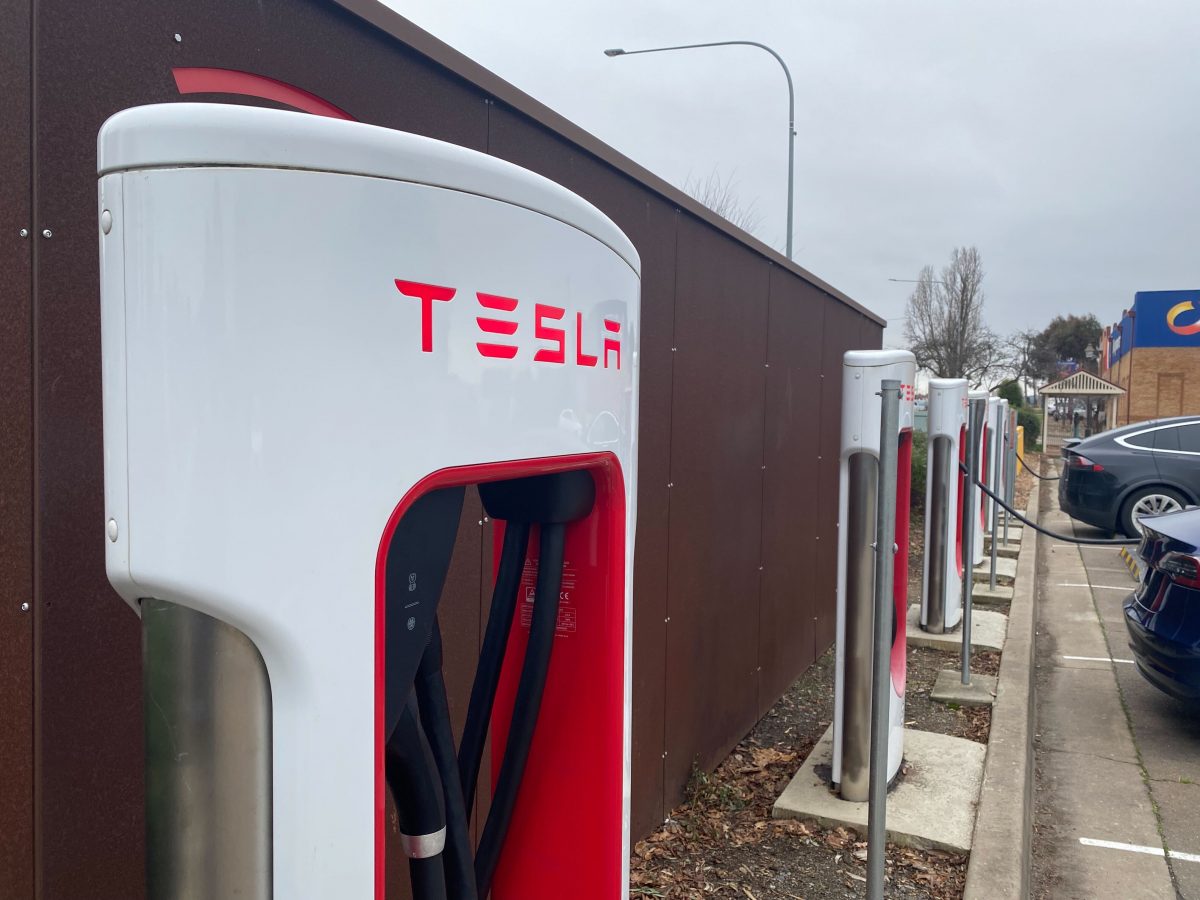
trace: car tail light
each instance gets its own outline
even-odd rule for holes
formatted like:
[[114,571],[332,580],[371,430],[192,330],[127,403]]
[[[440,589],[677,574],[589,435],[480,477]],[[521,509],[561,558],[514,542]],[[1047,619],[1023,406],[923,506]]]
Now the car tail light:
[[1167,574],[1173,582],[1188,587],[1200,589],[1200,558],[1177,552],[1170,552],[1163,555],[1157,564],[1157,568]]
[[1103,466],[1080,454],[1073,454],[1070,458],[1070,466],[1075,469],[1098,472],[1103,470]]

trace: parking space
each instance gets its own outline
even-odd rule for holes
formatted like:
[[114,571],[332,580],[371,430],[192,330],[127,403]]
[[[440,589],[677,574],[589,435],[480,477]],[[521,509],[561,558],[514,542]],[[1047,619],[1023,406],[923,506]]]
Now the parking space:
[[[1036,850],[1038,896],[1083,896],[1081,884],[1104,888],[1093,896],[1178,896],[1200,900],[1200,718],[1195,710],[1163,694],[1141,676],[1130,652],[1122,606],[1136,584],[1114,547],[1076,546],[1042,537],[1045,561],[1039,574],[1038,725],[1038,835],[1046,844]],[[1104,539],[1098,529],[1072,521],[1058,509],[1052,483],[1043,494],[1043,524],[1062,533]]]
[[[1113,663],[1113,667],[1134,740],[1159,817],[1163,841],[1170,853],[1167,863],[1180,896],[1200,899],[1200,715],[1197,710],[1169,697],[1147,682],[1133,664]],[[1110,658],[1131,659],[1122,607],[1135,583],[1113,547],[1084,547],[1080,550],[1095,606],[1105,630]],[[1077,524],[1074,531],[1081,536],[1103,537],[1097,529]]]

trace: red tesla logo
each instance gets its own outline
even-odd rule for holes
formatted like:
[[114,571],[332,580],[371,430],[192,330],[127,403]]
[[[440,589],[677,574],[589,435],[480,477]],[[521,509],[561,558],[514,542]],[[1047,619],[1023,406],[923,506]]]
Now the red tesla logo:
[[[533,362],[564,365],[570,360],[576,366],[621,369],[620,321],[603,318],[603,332],[598,353],[585,352],[586,337],[583,312],[575,312],[573,323],[573,354],[568,355],[567,329],[558,324],[568,320],[566,308],[535,302],[533,306],[533,334],[539,344],[533,355]],[[521,324],[515,316],[521,303],[519,299],[476,291],[475,298],[483,313],[475,318],[480,338],[476,343],[477,352],[485,358],[512,359],[517,357],[520,347],[515,341]],[[433,352],[433,334],[436,302],[451,302],[458,290],[453,288],[399,279],[395,279],[395,286],[401,294],[420,301],[421,327],[421,351],[427,353]]]

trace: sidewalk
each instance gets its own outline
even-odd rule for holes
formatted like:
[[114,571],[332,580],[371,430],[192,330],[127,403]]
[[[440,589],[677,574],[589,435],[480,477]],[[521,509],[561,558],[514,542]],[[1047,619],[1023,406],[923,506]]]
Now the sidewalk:
[[[1037,671],[1036,802],[1034,838],[1034,896],[1049,898],[1120,898],[1173,898],[1176,893],[1162,850],[1163,840],[1135,741],[1123,703],[1110,652],[1080,547],[1039,535]],[[1059,510],[1055,482],[1042,483],[1040,522],[1052,530],[1071,535],[1073,522]]]

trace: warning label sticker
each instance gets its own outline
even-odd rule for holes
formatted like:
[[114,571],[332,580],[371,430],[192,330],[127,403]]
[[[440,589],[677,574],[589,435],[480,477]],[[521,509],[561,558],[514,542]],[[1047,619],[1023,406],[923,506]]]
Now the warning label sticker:
[[[559,598],[556,633],[565,636],[576,632],[578,624],[576,607],[573,600],[577,581],[577,571],[570,561],[566,560],[563,565],[562,581]],[[527,630],[531,627],[532,613],[536,597],[536,586],[538,571],[538,562],[526,559],[521,581],[521,592],[523,600],[520,611],[520,619],[521,627]]]

